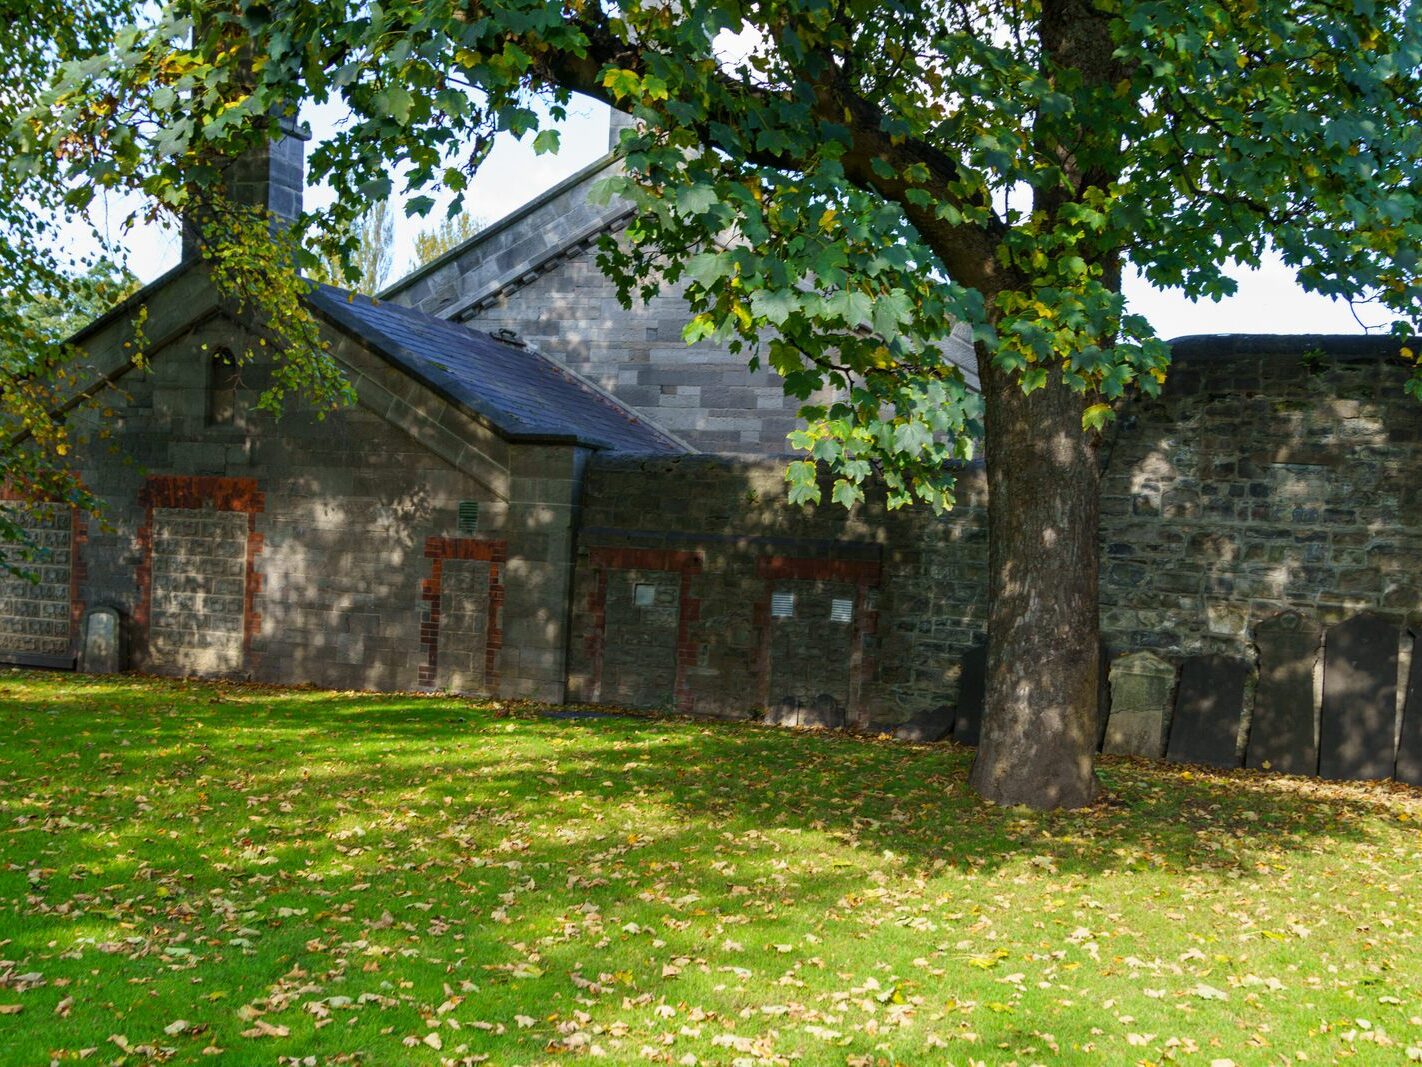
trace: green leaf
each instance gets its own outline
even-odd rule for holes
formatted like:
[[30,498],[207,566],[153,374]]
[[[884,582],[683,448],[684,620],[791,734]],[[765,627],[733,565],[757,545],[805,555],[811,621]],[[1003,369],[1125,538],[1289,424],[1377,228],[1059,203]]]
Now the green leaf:
[[753,293],[751,299],[752,310],[755,315],[765,319],[776,326],[781,326],[800,306],[800,296],[794,289],[758,290]]
[[708,211],[720,202],[715,189],[708,184],[695,184],[678,189],[676,196],[677,208],[686,215],[699,215]]
[[1109,404],[1098,403],[1088,406],[1085,410],[1082,417],[1082,425],[1084,430],[1100,430],[1114,418],[1114,410]]
[[402,125],[409,121],[413,98],[409,91],[400,85],[390,85],[375,94],[373,101],[377,114],[389,116]]

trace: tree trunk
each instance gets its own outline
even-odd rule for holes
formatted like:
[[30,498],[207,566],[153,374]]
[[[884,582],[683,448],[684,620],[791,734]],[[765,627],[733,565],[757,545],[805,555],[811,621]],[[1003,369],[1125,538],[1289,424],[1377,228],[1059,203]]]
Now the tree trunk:
[[978,352],[985,402],[985,457],[988,478],[989,594],[987,690],[980,744],[969,784],[986,799],[1005,805],[1023,804],[1039,809],[1081,807],[1091,802],[1095,792],[1094,758],[1098,721],[1099,634],[1098,591],[1099,470],[1096,435],[1083,431],[1081,417],[1089,398],[1070,389],[1055,372],[1045,387],[1025,396],[1015,375],[993,368],[990,355]]

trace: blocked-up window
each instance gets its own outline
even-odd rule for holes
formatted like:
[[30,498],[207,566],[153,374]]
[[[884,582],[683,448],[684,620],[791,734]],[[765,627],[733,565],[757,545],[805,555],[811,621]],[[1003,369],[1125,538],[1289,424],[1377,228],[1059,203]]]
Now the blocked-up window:
[[239,372],[235,357],[227,349],[218,349],[211,357],[209,365],[208,418],[209,425],[231,425],[236,421]]

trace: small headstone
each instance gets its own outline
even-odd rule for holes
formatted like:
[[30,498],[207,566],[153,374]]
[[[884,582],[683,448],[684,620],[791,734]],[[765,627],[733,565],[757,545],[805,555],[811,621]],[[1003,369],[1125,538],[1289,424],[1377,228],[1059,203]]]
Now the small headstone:
[[795,726],[800,724],[800,713],[801,709],[799,700],[792,695],[787,695],[767,709],[763,722],[770,725]]
[[1363,613],[1328,630],[1325,646],[1324,692],[1320,731],[1319,773],[1323,778],[1339,780],[1368,780],[1392,777],[1395,760],[1396,697],[1399,632],[1397,625],[1374,613]]
[[1400,743],[1396,761],[1395,778],[1399,781],[1422,787],[1422,636],[1414,632],[1414,648],[1405,698]]
[[935,708],[924,711],[894,728],[894,735],[901,740],[917,742],[934,742],[944,739],[953,729],[956,711],[951,705],[941,705]]
[[815,726],[832,729],[842,728],[845,723],[845,707],[832,694],[822,693],[816,696],[811,703],[801,706],[799,713],[799,726]]
[[1178,693],[1171,722],[1167,758],[1172,762],[1201,764],[1224,768],[1239,766],[1237,743],[1242,718],[1245,685],[1250,668],[1243,658],[1214,654],[1187,658],[1182,668]]
[[123,670],[122,658],[120,620],[118,612],[114,608],[100,607],[89,610],[84,617],[81,633],[81,644],[78,668],[80,672],[91,674],[112,674]]
[[1259,675],[1247,751],[1247,765],[1254,769],[1267,769],[1287,774],[1312,775],[1319,769],[1314,709],[1314,674],[1321,636],[1320,626],[1295,612],[1283,612],[1261,622],[1254,630],[1259,657]]
[[1176,669],[1173,663],[1148,650],[1119,657],[1110,667],[1111,707],[1103,748],[1105,754],[1132,755],[1158,759],[1165,754],[1167,722],[1176,680]]
[[985,641],[979,641],[962,656],[959,680],[958,701],[954,725],[954,740],[966,745],[977,746],[980,739],[981,725],[985,703],[987,663],[987,647]]

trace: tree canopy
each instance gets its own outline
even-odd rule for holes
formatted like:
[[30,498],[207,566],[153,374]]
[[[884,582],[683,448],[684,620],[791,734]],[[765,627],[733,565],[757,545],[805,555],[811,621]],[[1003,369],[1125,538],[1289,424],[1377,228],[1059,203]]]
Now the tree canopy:
[[[1095,436],[1128,390],[1158,391],[1168,368],[1169,350],[1125,304],[1119,279],[1130,263],[1152,283],[1208,299],[1232,291],[1231,264],[1255,265],[1272,248],[1313,292],[1379,302],[1402,335],[1417,324],[1422,223],[1422,14],[1413,0],[899,0],[686,0],[682,3],[519,0],[172,0],[157,21],[113,36],[111,50],[74,56],[12,130],[11,182],[64,183],[69,205],[81,208],[96,186],[142,190],[154,210],[179,215],[221,199],[221,161],[268,137],[307,100],[341,100],[351,120],[311,154],[312,176],[336,190],[332,206],[310,218],[306,245],[341,245],[364,204],[389,196],[399,173],[412,211],[426,213],[444,191],[459,201],[499,131],[556,151],[558,134],[542,117],[562,118],[574,92],[603,100],[636,117],[621,139],[626,168],[605,190],[632,200],[638,214],[621,241],[604,241],[599,261],[627,300],[665,285],[684,286],[693,316],[686,339],[718,338],[773,366],[807,405],[793,443],[808,455],[789,472],[796,499],[817,500],[816,463],[834,471],[834,499],[852,505],[872,477],[886,483],[890,504],[952,505],[955,466],[983,440],[989,472],[992,552],[989,713],[974,784],[996,800],[1083,803],[1093,790],[1089,751],[1095,696]],[[268,310],[294,366],[291,388],[331,388],[321,356],[300,349],[291,286],[255,290],[245,243],[261,226],[210,237],[208,257],[219,283]],[[984,382],[978,395],[940,349],[956,324],[971,329]],[[835,400],[809,404],[827,386]]]

